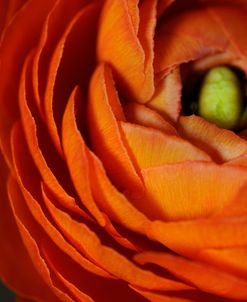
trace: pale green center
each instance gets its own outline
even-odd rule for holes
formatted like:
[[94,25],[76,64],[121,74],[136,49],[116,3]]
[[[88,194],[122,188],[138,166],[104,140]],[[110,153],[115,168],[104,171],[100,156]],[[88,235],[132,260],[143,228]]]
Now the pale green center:
[[235,129],[239,126],[240,122],[240,118],[242,113],[243,107],[243,98],[240,80],[239,80],[237,76],[233,70],[225,66],[219,66],[211,69],[206,75],[203,81],[201,89],[199,96],[199,115],[203,117],[207,120],[213,123],[222,128],[229,129]]

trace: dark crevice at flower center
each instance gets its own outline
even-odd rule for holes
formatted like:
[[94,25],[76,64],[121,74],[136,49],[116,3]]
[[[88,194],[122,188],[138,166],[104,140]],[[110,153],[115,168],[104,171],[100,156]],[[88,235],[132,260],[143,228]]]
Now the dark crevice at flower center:
[[193,114],[198,115],[204,118],[208,121],[220,127],[238,132],[247,126],[247,99],[246,78],[243,72],[235,68],[228,66],[216,66],[204,72],[187,72],[187,73],[183,80],[182,103],[182,115],[191,115]]

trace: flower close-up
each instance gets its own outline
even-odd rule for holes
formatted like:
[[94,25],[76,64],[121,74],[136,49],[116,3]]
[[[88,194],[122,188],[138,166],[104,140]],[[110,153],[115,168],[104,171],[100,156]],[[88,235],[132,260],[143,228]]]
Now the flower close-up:
[[0,276],[3,283],[14,292],[18,302],[215,302],[247,301],[247,29],[247,0],[0,0],[0,213]]

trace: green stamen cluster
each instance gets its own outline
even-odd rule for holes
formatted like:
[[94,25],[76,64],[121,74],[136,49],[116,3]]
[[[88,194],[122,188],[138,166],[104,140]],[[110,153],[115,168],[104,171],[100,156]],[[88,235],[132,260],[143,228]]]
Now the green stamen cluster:
[[211,122],[222,128],[229,129],[233,130],[239,127],[242,119],[241,117],[243,109],[243,98],[240,80],[239,80],[237,76],[232,69],[225,66],[217,66],[219,67],[212,68],[206,75],[203,81],[201,89],[199,96],[199,115]]

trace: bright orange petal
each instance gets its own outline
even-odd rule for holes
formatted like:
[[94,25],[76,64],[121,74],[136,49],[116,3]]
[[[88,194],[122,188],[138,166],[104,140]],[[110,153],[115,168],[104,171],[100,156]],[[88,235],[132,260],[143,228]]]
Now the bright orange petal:
[[188,140],[201,149],[206,151],[214,160],[221,163],[227,161],[231,160],[247,153],[247,141],[242,139],[231,131],[224,129],[219,128],[211,123],[200,117],[193,115],[191,116],[183,116],[179,119],[179,123],[178,130],[182,137]]
[[161,130],[162,131],[168,134],[173,134],[173,135],[177,134],[177,133],[174,127],[168,122],[159,114],[156,111],[149,108],[144,105],[136,103],[137,102],[131,102],[126,105],[123,106],[124,111],[126,118],[127,121],[136,124]]
[[124,189],[129,188],[133,190],[139,190],[142,185],[141,180],[133,164],[127,149],[124,144],[122,136],[116,120],[123,120],[124,117],[114,84],[110,70],[105,65],[100,65],[96,70],[91,81],[90,90],[88,118],[90,134],[90,137],[93,145],[93,149],[100,158],[110,176],[119,187]]
[[181,104],[182,84],[180,74],[180,69],[174,69],[166,75],[158,84],[156,88],[155,93],[151,100],[148,102],[147,106],[154,109],[161,114],[165,118],[173,123],[177,122],[181,109]]
[[78,222],[70,217],[69,215],[55,207],[48,198],[46,200],[46,204],[52,216],[64,234],[77,248],[80,251],[99,265],[115,276],[130,283],[131,284],[143,287],[148,289],[171,290],[182,290],[190,287],[174,281],[160,277],[148,271],[139,268],[118,252],[111,248],[102,245],[96,234],[89,229],[85,224]]
[[[40,241],[40,232],[29,213],[24,205],[23,198],[20,191],[14,180],[10,179],[8,186],[8,192],[10,200],[12,211],[22,238],[22,239],[31,261],[34,264],[38,274],[41,278],[43,283],[45,283],[48,288],[43,293],[39,293],[39,297],[47,294],[48,296],[52,294],[56,297],[55,301],[71,302],[73,301],[63,290],[63,288],[60,288],[55,285],[54,280],[50,274],[49,268],[43,258],[41,254],[36,240],[39,238]],[[26,272],[26,268],[24,271]]]
[[143,213],[136,208],[140,207],[141,209],[142,199],[141,197],[138,204],[137,201],[128,200],[125,195],[118,191],[114,185],[110,182],[104,169],[101,162],[99,160],[95,155],[91,153],[90,170],[91,183],[91,187],[94,197],[99,205],[110,218],[114,221],[135,232],[143,234],[145,233],[145,229],[148,223],[148,220]]
[[247,245],[246,231],[247,225],[247,216],[239,218],[218,218],[193,220],[189,221],[171,222],[166,223],[161,221],[156,221],[150,224],[147,232],[151,239],[159,241],[167,247],[174,251],[179,253],[179,254],[194,258],[198,253],[200,251],[209,248],[233,248],[242,247]]
[[[50,302],[58,302],[58,300],[54,294],[49,290],[49,288],[42,279],[35,267],[34,263],[32,262],[21,237],[12,212],[6,192],[6,188],[2,185],[0,188],[2,201],[0,204],[1,219],[0,220],[0,244],[1,248],[0,267],[0,271],[1,279],[14,291],[20,294],[25,294],[26,296],[35,298],[38,297]],[[6,182],[7,170],[4,162],[2,156],[0,158],[1,171],[0,175],[2,184]],[[17,255],[17,250],[18,252],[18,258]]]
[[197,288],[203,291],[221,296],[228,298],[243,300],[247,299],[247,282],[246,280],[224,272],[202,262],[197,261],[193,260],[189,260],[181,257],[163,253],[155,252],[147,252],[136,256],[136,259],[142,264],[149,263],[153,263],[159,265],[175,275],[177,277],[182,280],[191,284]]
[[89,166],[87,152],[86,154],[87,147],[77,127],[76,122],[76,117],[75,112],[82,102],[82,100],[79,89],[78,87],[74,89],[70,97],[64,114],[63,123],[63,147],[68,168],[74,185],[77,192],[80,197],[81,201],[84,205],[89,211],[97,220],[99,224],[103,225],[106,223],[104,218],[102,214],[95,203],[91,192],[89,174]]
[[198,254],[197,259],[201,260],[215,266],[223,271],[227,271],[230,273],[235,274],[243,278],[247,278],[247,247],[242,247],[244,248],[238,248],[216,249],[207,249],[203,250]]
[[210,161],[210,157],[205,153],[199,149],[195,147],[188,142],[175,135],[169,135],[165,134],[158,130],[148,128],[141,126],[123,122],[121,122],[120,125],[122,130],[124,134],[128,145],[136,160],[138,165],[142,169],[162,165],[162,164],[173,163],[189,160],[205,160]]
[[[153,93],[154,89],[152,66],[153,51],[152,46],[152,39],[155,23],[155,1],[144,1],[140,9],[144,14],[139,17],[144,19],[137,24],[138,18],[136,17],[137,11],[136,5],[137,1],[133,1],[130,6],[130,1],[124,0],[110,0],[105,2],[100,20],[98,44],[98,57],[100,62],[108,62],[116,71],[115,75],[121,87],[121,92],[130,96],[137,101],[144,102],[148,100]],[[140,37],[137,36],[137,29],[138,27]],[[148,18],[148,22],[144,21]]]
[[171,220],[190,219],[200,217],[207,217],[222,209],[228,204],[232,202],[242,186],[246,183],[247,179],[246,170],[238,167],[230,166],[221,166],[208,162],[185,162],[171,165],[164,165],[159,167],[143,169],[142,174],[146,186],[148,197],[153,201],[150,207],[150,213],[154,218],[159,219]]

